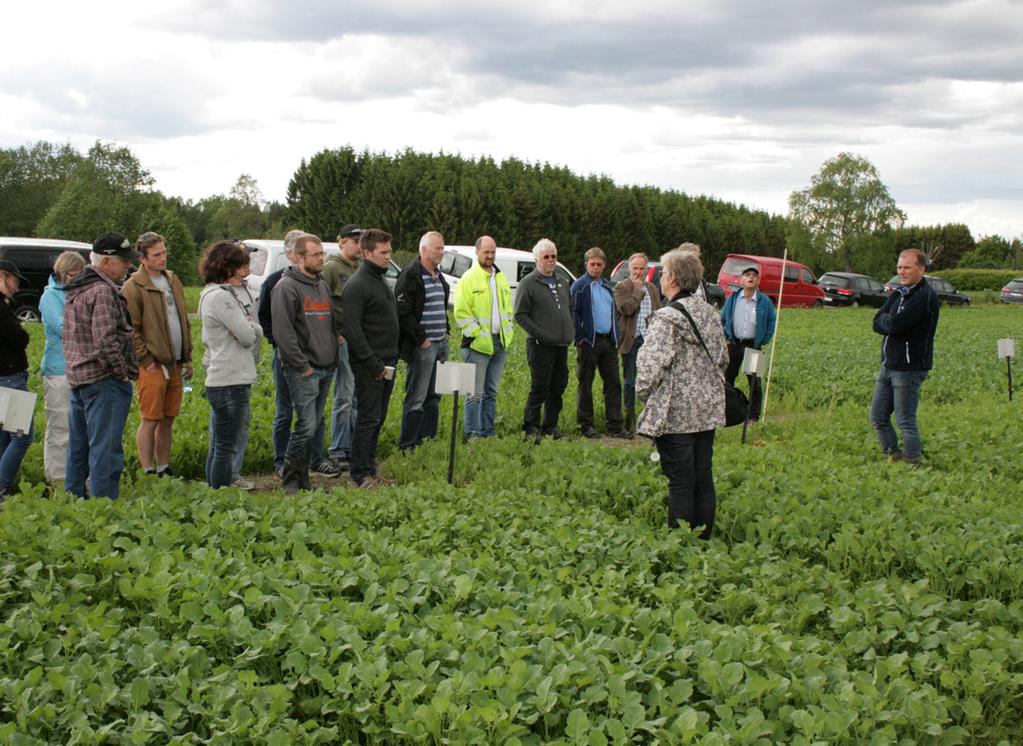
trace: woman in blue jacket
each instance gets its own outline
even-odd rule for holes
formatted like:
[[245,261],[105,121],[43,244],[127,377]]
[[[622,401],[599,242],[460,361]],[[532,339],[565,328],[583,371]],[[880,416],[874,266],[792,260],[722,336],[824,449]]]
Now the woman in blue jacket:
[[68,438],[68,420],[70,393],[65,373],[65,359],[62,339],[67,285],[84,269],[86,263],[82,255],[74,251],[64,251],[54,262],[54,272],[41,297],[39,306],[45,333],[45,344],[41,367],[43,379],[46,422],[44,445],[44,477],[50,484],[64,481]]

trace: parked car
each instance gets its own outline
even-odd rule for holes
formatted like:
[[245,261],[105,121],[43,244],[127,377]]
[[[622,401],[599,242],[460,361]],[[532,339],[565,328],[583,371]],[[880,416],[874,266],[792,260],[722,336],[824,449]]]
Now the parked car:
[[791,260],[785,262],[784,285],[782,289],[782,258],[739,254],[728,254],[718,274],[718,282],[727,296],[740,289],[739,280],[743,271],[751,265],[758,266],[760,277],[760,288],[777,306],[780,290],[782,299],[782,307],[811,307],[818,308],[824,305],[825,292],[816,284],[816,278],[807,266]]
[[838,272],[828,272],[818,278],[818,284],[825,293],[824,304],[831,306],[854,306],[865,305],[880,308],[887,299],[887,294],[882,284],[869,276],[854,273]]
[[16,316],[22,321],[37,322],[41,319],[38,304],[41,296],[49,280],[54,262],[61,253],[68,250],[79,251],[88,263],[91,244],[80,242],[55,239],[9,237],[0,237],[0,258],[12,261],[27,280],[20,285],[19,290],[11,300],[11,306]]
[[[258,297],[262,285],[268,276],[279,270],[288,266],[288,261],[284,251],[284,242],[280,240],[256,239],[245,239],[243,243],[250,250],[250,274],[246,281],[254,297]],[[392,260],[384,279],[393,290],[401,268]],[[323,248],[327,255],[336,255],[340,253],[340,249],[337,243],[329,242],[323,242]]]
[[1023,277],[1011,280],[1006,286],[1001,289],[1000,296],[1000,301],[1004,303],[1010,303],[1023,304]]
[[[507,248],[497,247],[495,264],[508,280],[514,304],[517,286],[522,279],[535,269],[535,260],[531,252]],[[454,298],[454,290],[460,278],[472,265],[476,256],[475,246],[457,246],[447,245],[445,249],[439,268],[449,284],[451,291],[448,304],[453,306]],[[570,285],[576,278],[560,261],[555,268],[555,273]]]
[[[947,280],[943,278],[931,275],[925,275],[925,277],[938,296],[940,301],[952,305],[956,305],[965,306],[970,304],[970,299],[968,295],[959,291]],[[888,295],[895,289],[901,286],[898,276],[894,275],[884,286],[885,291]]]
[[[715,283],[705,283],[708,302],[720,310],[724,306],[725,294],[721,286]],[[615,285],[629,277],[628,265],[627,260],[622,260],[614,268],[610,277],[611,283]],[[662,266],[659,261],[648,261],[648,267],[647,280],[659,288]]]

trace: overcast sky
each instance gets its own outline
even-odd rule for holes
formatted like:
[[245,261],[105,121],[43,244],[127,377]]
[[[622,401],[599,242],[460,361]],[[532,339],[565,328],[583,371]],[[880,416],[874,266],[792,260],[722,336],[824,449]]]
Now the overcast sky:
[[806,187],[825,160],[846,149],[871,160],[912,225],[963,222],[980,235],[1023,236],[1023,3],[1018,0],[951,2],[656,0],[520,0],[514,3],[444,0],[102,2],[36,2],[5,3],[0,61],[0,147],[13,147],[38,140],[67,141],[84,150],[97,138],[130,146],[164,192],[195,199],[228,191],[241,172],[255,176],[265,197],[282,201],[299,159],[340,145],[392,152],[405,148],[550,162],[582,174],[605,173],[621,184],[651,184],[785,214],[789,192]]

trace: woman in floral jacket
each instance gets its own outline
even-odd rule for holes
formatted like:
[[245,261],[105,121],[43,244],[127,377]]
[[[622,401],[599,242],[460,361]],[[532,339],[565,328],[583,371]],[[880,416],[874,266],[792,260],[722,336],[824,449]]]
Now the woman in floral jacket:
[[643,346],[640,350],[637,363],[636,394],[646,404],[637,424],[637,433],[655,439],[663,472],[668,479],[668,526],[676,529],[682,519],[692,528],[703,526],[700,538],[708,539],[712,532],[716,503],[712,471],[714,429],[725,425],[725,406],[723,375],[728,359],[721,323],[714,309],[694,293],[702,280],[703,268],[698,256],[674,250],[662,256],[661,292],[670,302],[651,316]]

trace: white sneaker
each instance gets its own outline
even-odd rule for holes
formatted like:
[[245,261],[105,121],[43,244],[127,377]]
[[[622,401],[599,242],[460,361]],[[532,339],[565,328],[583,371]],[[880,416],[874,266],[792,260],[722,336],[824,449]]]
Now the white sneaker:
[[240,489],[247,491],[251,491],[255,489],[256,485],[252,482],[244,478],[240,477],[239,479],[232,483],[232,485]]

